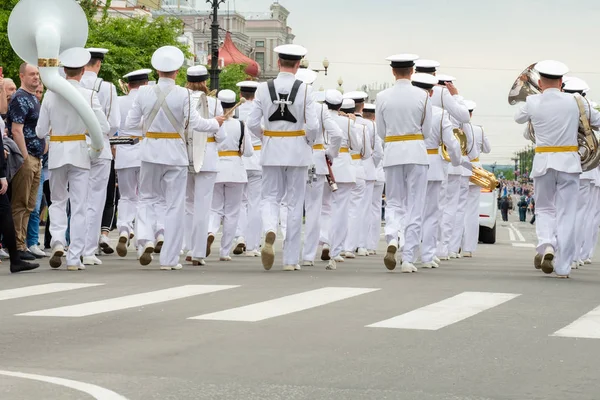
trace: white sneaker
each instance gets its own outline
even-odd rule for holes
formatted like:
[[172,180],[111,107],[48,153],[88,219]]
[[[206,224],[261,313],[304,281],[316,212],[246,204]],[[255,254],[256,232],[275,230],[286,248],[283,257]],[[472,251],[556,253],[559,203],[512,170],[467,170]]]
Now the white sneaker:
[[35,245],[28,248],[29,252],[30,252],[36,256],[41,257],[46,257],[48,256],[44,251],[40,249],[38,245]]
[[220,261],[230,261],[233,259],[229,256],[223,256],[225,257],[220,257]]
[[294,271],[295,269],[295,265],[286,265],[283,267],[283,271]]
[[369,254],[367,250],[368,249],[362,248],[358,248],[357,253],[358,256],[368,256]]
[[334,260],[329,260],[329,261],[326,267],[326,270],[336,270],[337,266],[336,265],[336,261]]
[[473,256],[472,252],[464,252],[463,254],[462,252],[462,257],[468,258],[472,258]]
[[344,258],[340,255],[336,256],[333,259],[334,261],[339,262],[344,262]]
[[114,249],[110,246],[110,241],[108,237],[104,235],[100,235],[99,243],[99,247],[100,247],[102,252],[106,254],[112,254],[114,253]]
[[144,266],[148,265],[152,262],[153,258],[152,254],[155,250],[154,244],[151,242],[147,242],[142,250],[141,254],[139,254],[139,260],[141,265]]
[[203,266],[207,264],[203,258],[192,258],[192,264],[195,266],[199,266],[197,265]]
[[411,263],[404,261],[401,266],[401,272],[403,273],[407,273],[418,272],[417,268]]
[[436,262],[443,261],[449,261],[450,257],[448,256],[440,256],[438,259],[439,261],[436,260]]
[[448,257],[450,259],[458,259],[459,257],[459,255],[457,253],[451,252]]
[[437,264],[439,264],[441,262],[440,258],[439,258],[436,256],[434,256],[433,261]]
[[388,245],[386,254],[384,258],[384,263],[387,269],[391,271],[395,269],[397,263],[396,259],[396,255],[398,248],[398,243],[396,240],[392,240]]
[[250,251],[246,251],[245,254],[246,257],[260,257],[261,255],[260,251],[256,250],[252,250]]
[[330,246],[327,244],[323,244],[322,248],[321,259],[323,261],[329,261],[330,259]]
[[301,266],[298,264],[297,264],[294,266],[294,270],[301,270]]
[[583,260],[577,260],[576,265],[577,269],[579,267],[583,267],[585,265]]
[[433,262],[429,262],[423,263],[421,267],[423,268],[430,269],[434,268],[438,268],[438,266],[435,262],[431,261]]
[[183,269],[183,268],[182,264],[178,264],[176,265],[171,267],[172,270],[179,270]]
[[87,268],[82,264],[78,264],[80,265],[71,265],[67,266],[67,270],[70,271],[75,271],[84,270]]
[[357,258],[356,257],[356,255],[352,252],[349,251],[345,252],[345,257],[351,259]]
[[154,248],[154,253],[160,254],[162,247],[164,243],[164,234],[158,234],[156,238],[156,245]]
[[119,238],[118,243],[116,247],[117,254],[121,257],[123,257],[127,256],[127,249],[129,241],[129,236],[127,232],[121,232]]
[[233,254],[236,255],[242,255],[246,250],[245,238],[240,236],[237,240],[236,242],[236,246],[233,251]]
[[376,250],[368,250],[368,254],[369,256],[376,255]]
[[101,265],[102,263],[101,259],[100,261],[96,256],[84,256],[82,260],[84,266],[85,265]]
[[51,259],[50,257],[49,263],[52,268],[58,268],[60,267],[62,263],[62,259],[61,258],[65,253],[64,246],[60,244],[53,246],[52,252]]
[[304,262],[303,260],[302,266],[314,266],[314,262],[313,261],[309,261],[305,260]]
[[547,274],[552,274],[554,271],[554,266],[553,262],[554,256],[554,250],[552,246],[547,246],[545,250],[542,258],[541,267],[542,271]]
[[0,259],[9,259],[10,257],[8,253],[3,249],[0,249]]
[[185,261],[188,262],[192,262],[193,260],[192,252],[191,250],[186,253]]
[[592,264],[592,260],[588,258],[589,259],[584,260],[584,264],[585,264],[587,265]]

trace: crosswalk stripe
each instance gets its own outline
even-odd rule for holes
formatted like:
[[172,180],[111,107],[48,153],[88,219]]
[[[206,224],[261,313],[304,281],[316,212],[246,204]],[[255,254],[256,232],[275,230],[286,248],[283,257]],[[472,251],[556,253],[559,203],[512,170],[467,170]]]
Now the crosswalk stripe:
[[238,321],[245,322],[256,322],[313,308],[360,295],[380,290],[381,289],[363,288],[335,287],[327,287],[300,293],[275,299],[213,313],[188,318],[188,319],[199,320]]
[[82,317],[143,306],[175,300],[193,296],[215,292],[239,287],[239,285],[186,285],[162,290],[155,291],[91,302],[74,305],[19,314],[16,316],[37,316],[60,317]]
[[578,338],[600,339],[600,306],[599,306],[567,326],[557,331],[550,336]]
[[530,243],[512,243],[513,248],[514,247],[529,248],[536,248],[536,246],[534,244]]
[[403,329],[426,330],[438,330],[445,327],[468,318],[520,296],[520,294],[479,292],[464,292],[455,296],[449,298],[389,319],[369,325],[366,327]]
[[18,288],[3,290],[0,291],[0,301],[35,296],[79,289],[104,285],[101,283],[83,284],[77,283],[52,283],[48,284],[43,284]]

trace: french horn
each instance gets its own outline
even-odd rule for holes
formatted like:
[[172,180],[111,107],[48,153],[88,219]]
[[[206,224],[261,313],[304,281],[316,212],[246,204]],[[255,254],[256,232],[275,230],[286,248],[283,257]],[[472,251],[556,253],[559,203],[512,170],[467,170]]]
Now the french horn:
[[[465,133],[459,128],[454,128],[453,133],[460,145],[461,153],[464,157],[468,154],[467,143],[467,137]],[[446,145],[442,141],[441,148],[441,154],[443,159],[448,162],[451,162],[450,156],[449,156]]]
[[8,36],[11,46],[16,54],[27,63],[38,66],[41,80],[48,89],[60,95],[71,104],[86,125],[91,139],[91,148],[90,157],[97,158],[100,154],[104,146],[101,127],[89,103],[78,90],[59,75],[59,54],[68,49],[76,47],[85,47],[88,35],[88,26],[86,17],[81,7],[74,0],[20,0],[11,12],[8,22]]
[[[600,165],[600,147],[598,139],[593,130],[598,129],[595,127],[591,127],[589,119],[586,116],[584,102],[587,102],[590,111],[592,107],[588,100],[584,98],[575,97],[577,101],[580,112],[580,121],[577,139],[579,148],[578,152],[581,159],[581,167],[584,172],[594,169]],[[528,96],[543,93],[538,84],[540,77],[539,73],[534,68],[537,63],[533,63],[524,70],[515,81],[508,95],[508,100],[510,105],[515,105],[521,102],[525,102]],[[534,144],[536,143],[535,132],[532,123],[529,122],[526,129],[529,138]]]
[[473,166],[472,173],[470,178],[470,182],[482,188],[486,189],[490,191],[494,191],[499,185],[499,183],[496,177],[493,173],[486,170],[482,168]]

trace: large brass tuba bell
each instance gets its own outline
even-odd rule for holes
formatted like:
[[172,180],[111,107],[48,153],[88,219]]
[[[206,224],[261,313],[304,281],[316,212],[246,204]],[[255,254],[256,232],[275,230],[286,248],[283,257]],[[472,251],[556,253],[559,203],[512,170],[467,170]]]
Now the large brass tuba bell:
[[494,174],[482,168],[474,166],[472,170],[472,175],[470,178],[470,182],[482,188],[492,191],[496,189],[499,185],[498,181]]
[[[541,88],[537,85],[540,78],[539,73],[534,68],[537,63],[532,64],[523,71],[515,81],[509,93],[508,100],[510,105],[515,105],[520,102],[525,102],[528,96],[542,93]],[[534,143],[536,143],[535,134],[532,123],[529,122],[526,129],[530,140]]]
[[[460,145],[462,155],[465,156],[468,154],[467,143],[467,137],[465,133],[459,128],[454,128],[453,131],[455,137],[458,141]],[[441,154],[444,160],[448,162],[451,162],[450,156],[449,156],[446,145],[442,141],[441,148]]]

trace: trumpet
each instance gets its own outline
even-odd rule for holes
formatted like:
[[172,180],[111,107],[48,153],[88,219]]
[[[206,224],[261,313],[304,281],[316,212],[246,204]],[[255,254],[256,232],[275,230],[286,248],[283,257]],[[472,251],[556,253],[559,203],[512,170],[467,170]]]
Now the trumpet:
[[246,102],[246,100],[245,98],[241,98],[239,102],[237,103],[231,108],[224,113],[223,116],[228,119],[229,118],[234,114],[236,109],[240,106]]

